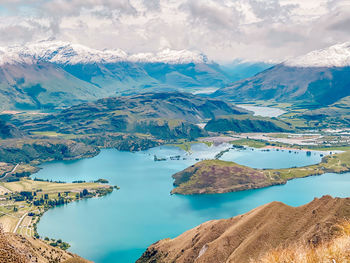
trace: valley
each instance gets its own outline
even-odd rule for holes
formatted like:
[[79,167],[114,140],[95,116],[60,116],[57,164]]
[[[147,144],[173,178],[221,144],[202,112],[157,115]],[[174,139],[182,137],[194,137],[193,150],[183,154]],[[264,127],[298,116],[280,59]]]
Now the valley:
[[[288,203],[289,195],[293,195],[302,187],[309,187],[307,181],[288,181],[292,179],[323,174],[320,178],[312,178],[309,183],[319,185],[319,190],[304,193],[291,205],[301,205],[311,201],[311,197],[331,194],[326,186],[337,185],[334,195],[345,197],[350,163],[347,150],[348,144],[348,135],[340,131],[336,136],[333,131],[304,129],[290,117],[294,109],[289,106],[278,116],[258,116],[259,105],[252,112],[221,100],[181,92],[161,92],[109,98],[76,105],[60,111],[33,114],[26,112],[6,112],[1,116],[3,129],[0,152],[2,177],[1,188],[3,192],[3,215],[0,220],[6,226],[5,231],[14,231],[29,238],[33,236],[50,239],[45,243],[60,246],[84,257],[99,262],[113,262],[117,259],[123,262],[136,261],[150,244],[163,238],[175,236],[207,220],[231,217],[277,199]],[[38,188],[43,191],[31,201],[11,201],[22,192],[36,192]],[[91,183],[103,177],[113,184],[120,186],[120,190],[112,192],[111,186]],[[83,189],[89,191],[87,197],[104,196],[98,199],[80,200]],[[87,222],[74,230],[66,226],[73,217],[76,226],[79,222]],[[107,227],[111,231],[101,240],[94,238]],[[40,199],[40,195],[48,194],[48,199],[38,206],[33,203]],[[145,235],[142,239],[134,230],[141,217],[143,222],[137,229]],[[137,220],[125,215],[134,213],[139,210]],[[63,205],[51,205],[63,196]],[[99,247],[101,255],[93,254],[93,247]],[[174,214],[180,208],[187,216]],[[94,239],[92,248],[84,241]],[[243,209],[239,207],[246,202],[250,202]],[[343,187],[338,187],[338,180],[343,182]],[[155,202],[159,209],[151,208]],[[101,226],[97,226],[92,222],[101,222]],[[150,229],[145,234],[145,224]],[[95,216],[87,211],[96,211]],[[283,198],[282,191],[288,191]],[[19,211],[13,211],[18,205]],[[119,207],[115,212],[112,207]]]

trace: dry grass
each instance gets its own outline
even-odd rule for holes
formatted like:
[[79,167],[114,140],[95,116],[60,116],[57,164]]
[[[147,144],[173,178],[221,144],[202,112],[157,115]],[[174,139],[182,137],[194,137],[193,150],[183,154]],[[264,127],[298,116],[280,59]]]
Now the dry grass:
[[107,186],[96,183],[57,183],[42,181],[37,181],[25,179],[21,180],[16,182],[10,182],[0,183],[0,185],[13,192],[28,191],[33,191],[38,189],[42,189],[46,193],[54,193],[68,191],[77,191],[75,192],[81,191],[84,189],[94,189],[96,188],[109,187]]
[[251,261],[258,263],[343,263],[350,262],[350,220],[340,225],[341,233],[338,237],[329,242],[320,244],[316,247],[311,247],[307,245],[303,244],[296,244],[283,249],[283,248],[272,250],[268,252],[262,257],[258,260]]

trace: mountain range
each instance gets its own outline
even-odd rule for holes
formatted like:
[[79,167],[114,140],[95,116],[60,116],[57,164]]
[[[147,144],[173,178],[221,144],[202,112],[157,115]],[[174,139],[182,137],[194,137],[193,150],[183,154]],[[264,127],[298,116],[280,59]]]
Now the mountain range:
[[305,55],[297,57],[271,67],[252,77],[241,80],[218,90],[212,95],[215,97],[223,98],[238,102],[243,102],[261,100],[268,100],[280,102],[286,102],[311,108],[326,106],[330,105],[350,95],[350,42],[339,44],[320,50],[313,51]]
[[89,48],[83,45],[51,40],[22,45],[5,47],[0,47],[0,110],[56,109],[110,96],[135,94],[140,92],[180,90],[189,92],[196,91],[202,92],[207,90],[211,91],[238,79],[234,72],[250,67],[250,71],[243,73],[244,76],[260,70],[260,67],[251,69],[251,65],[242,64],[241,68],[230,72],[227,67],[221,68],[219,64],[208,60],[206,56],[200,52],[185,50],[173,50],[167,49],[154,53],[148,53],[128,54],[120,49],[100,50]]
[[211,96],[238,102],[267,101],[285,102],[311,109],[323,107],[333,104],[350,95],[350,81],[349,77],[350,69],[350,42],[339,44],[320,50],[313,51],[305,55],[290,59],[277,65],[256,62],[254,63],[237,60],[229,64],[221,65],[210,60],[203,54],[197,51],[164,49],[156,53],[145,53],[129,54],[119,49],[96,50],[82,45],[52,40],[48,40],[18,46],[0,47],[0,110],[57,109],[107,97],[122,95],[130,95],[147,92],[180,91],[184,92],[209,93],[216,90]]

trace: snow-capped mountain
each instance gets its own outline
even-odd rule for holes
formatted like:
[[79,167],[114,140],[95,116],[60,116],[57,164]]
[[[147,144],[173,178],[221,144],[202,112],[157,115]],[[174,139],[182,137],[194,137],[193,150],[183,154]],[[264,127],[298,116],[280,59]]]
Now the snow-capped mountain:
[[325,49],[313,51],[303,56],[292,59],[268,69],[258,74],[253,77],[238,81],[226,87],[220,89],[212,96],[229,99],[236,101],[255,100],[272,100],[280,102],[287,102],[301,104],[307,107],[317,107],[330,105],[345,97],[350,96],[350,42],[335,45]]
[[190,92],[196,89],[201,89],[217,87],[221,87],[230,82],[230,77],[221,69],[219,65],[209,61],[205,56],[199,52],[184,50],[179,51],[167,49],[154,54],[150,53],[129,54],[119,49],[113,49],[97,50],[78,44],[50,40],[22,45],[6,47],[0,47],[0,109],[29,109],[62,107],[105,97],[143,92],[174,90],[186,91]]
[[20,45],[0,48],[0,64],[29,63],[34,63],[37,61],[44,61],[59,64],[68,64],[72,65],[79,64],[86,64],[99,63],[106,64],[122,62],[156,63],[177,64],[185,64],[194,63],[198,64],[203,63],[208,63],[207,57],[199,52],[197,52],[186,50],[176,50],[166,49],[156,53],[148,53],[128,54],[120,49],[106,49],[102,50],[94,49],[79,44],[75,44],[59,41],[40,41],[42,42],[30,43],[24,46]]
[[147,63],[158,63],[179,64],[183,64],[194,63],[199,64],[204,63],[208,63],[208,59],[204,54],[187,50],[176,50],[166,49],[156,53],[140,53],[129,56],[128,60],[136,62]]
[[350,41],[345,43],[339,44],[323,49],[313,51],[305,55],[300,56],[289,60],[284,63],[286,66],[295,67],[345,67],[350,66]]

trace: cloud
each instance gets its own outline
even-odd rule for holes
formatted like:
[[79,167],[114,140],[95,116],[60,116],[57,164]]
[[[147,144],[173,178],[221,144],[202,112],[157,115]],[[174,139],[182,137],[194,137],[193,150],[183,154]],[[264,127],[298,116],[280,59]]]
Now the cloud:
[[[327,30],[333,31],[337,31],[342,32],[348,35],[350,34],[350,5],[348,6],[344,6],[336,8],[336,9],[327,16],[328,24],[329,25],[325,25]],[[326,24],[326,21],[324,21],[324,24]]]
[[192,24],[194,26],[202,26],[208,28],[212,30],[217,30],[226,29],[235,30],[238,26],[240,21],[240,17],[241,13],[233,6],[228,6],[223,2],[205,1],[201,1],[191,0],[181,5],[181,9],[188,12],[188,19]]
[[130,2],[129,0],[120,0],[116,1],[110,0],[50,0],[46,1],[42,8],[43,13],[48,13],[55,16],[76,16],[80,14],[85,11],[89,11],[93,12],[98,15],[100,11],[103,14],[119,13],[118,14],[136,15],[136,10]]
[[145,7],[146,7],[148,11],[160,11],[161,6],[160,4],[160,0],[143,0],[143,3]]
[[96,48],[121,48],[128,52],[153,52],[166,47],[177,49],[194,49],[204,52],[211,58],[217,60],[233,60],[237,58],[249,60],[282,61],[289,57],[299,55],[306,52],[350,39],[350,6],[347,0],[185,0],[27,0],[0,0],[0,45],[7,45],[45,39],[51,37],[62,40],[76,42]]
[[255,15],[263,21],[265,22],[269,21],[270,22],[286,22],[290,21],[291,14],[293,10],[294,9],[298,7],[298,4],[289,4],[282,6],[280,2],[277,0],[267,0],[263,1],[259,0],[250,0],[249,3]]

